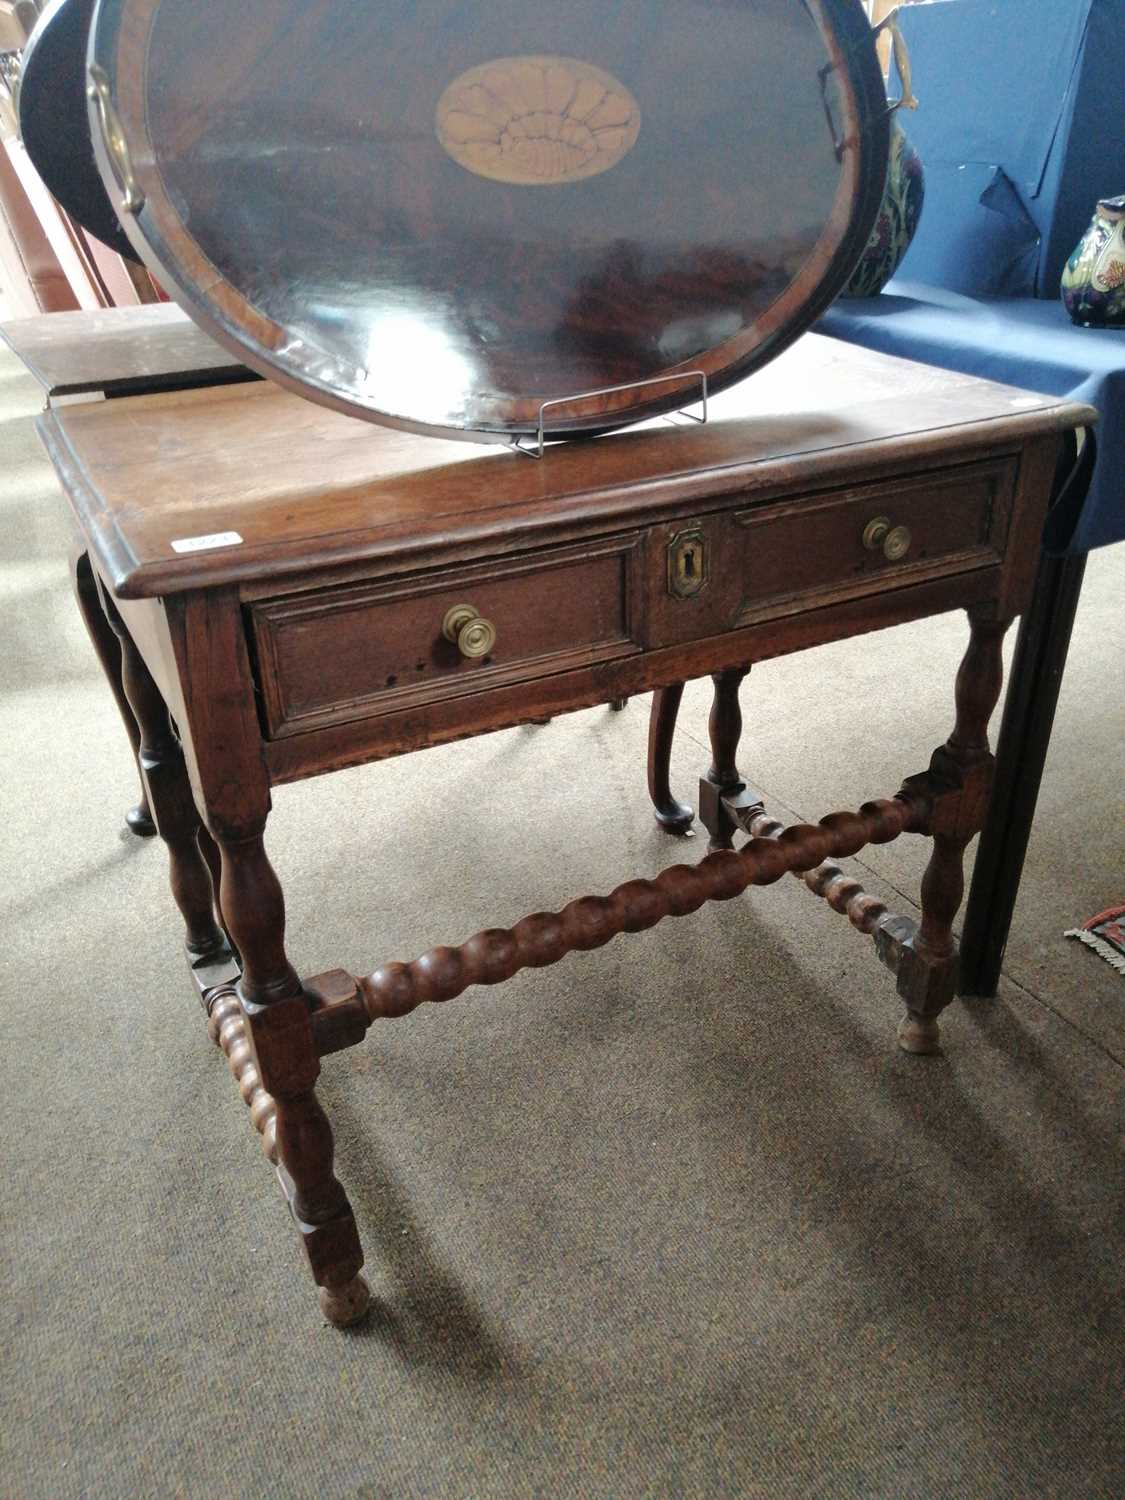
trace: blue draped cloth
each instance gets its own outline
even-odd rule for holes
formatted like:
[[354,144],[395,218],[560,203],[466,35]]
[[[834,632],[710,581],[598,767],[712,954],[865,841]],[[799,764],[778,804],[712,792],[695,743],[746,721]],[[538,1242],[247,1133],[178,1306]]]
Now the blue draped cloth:
[[925,163],[926,196],[918,232],[895,278],[879,297],[838,301],[819,324],[819,331],[882,351],[1044,393],[1088,402],[1100,411],[1096,465],[1084,505],[1072,487],[1069,508],[1053,508],[1044,541],[1051,552],[1079,552],[1125,538],[1125,331],[1074,327],[1057,297],[1063,262],[1086,230],[1098,198],[1125,192],[1125,129],[1122,125],[1121,80],[1125,73],[1125,0],[945,0],[901,9],[900,24],[909,45],[920,108],[901,120]]
[[968,296],[939,287],[896,278],[875,298],[839,299],[818,323],[816,331],[880,351],[1043,393],[1073,398],[1096,407],[1102,417],[1097,430],[1098,455],[1089,491],[1077,514],[1051,514],[1044,539],[1049,551],[1078,553],[1125,538],[1125,330],[1075,327],[1059,301],[1022,297]]
[[1125,0],[943,0],[900,9],[900,26],[909,47],[919,108],[899,116],[925,167],[925,202],[918,231],[899,272],[909,280],[977,295],[1057,297],[1063,265],[1088,226],[1098,199],[1125,192],[1125,128],[1122,124],[1122,78],[1125,73]]

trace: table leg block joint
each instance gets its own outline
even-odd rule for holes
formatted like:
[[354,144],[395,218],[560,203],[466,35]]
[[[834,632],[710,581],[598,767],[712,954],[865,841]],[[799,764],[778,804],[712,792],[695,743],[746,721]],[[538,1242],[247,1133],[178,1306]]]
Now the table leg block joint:
[[311,1021],[317,1053],[321,1056],[347,1048],[361,1042],[369,1024],[357,980],[343,970],[333,970],[306,980],[303,985],[311,1003]]
[[762,795],[744,783],[738,781],[732,788],[725,788],[707,776],[699,780],[699,817],[709,833],[709,846],[712,850],[733,847],[733,836],[742,828],[749,833],[751,820],[765,811]]

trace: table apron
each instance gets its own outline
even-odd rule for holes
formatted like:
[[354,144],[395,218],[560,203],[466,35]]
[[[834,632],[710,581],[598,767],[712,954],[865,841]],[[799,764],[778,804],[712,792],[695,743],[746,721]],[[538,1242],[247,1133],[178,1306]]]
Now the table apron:
[[1004,569],[995,564],[751,625],[716,636],[543,676],[376,716],[370,716],[264,742],[263,750],[272,783],[288,782],[604,703],[731,667],[786,655],[825,643],[989,601],[998,595]]

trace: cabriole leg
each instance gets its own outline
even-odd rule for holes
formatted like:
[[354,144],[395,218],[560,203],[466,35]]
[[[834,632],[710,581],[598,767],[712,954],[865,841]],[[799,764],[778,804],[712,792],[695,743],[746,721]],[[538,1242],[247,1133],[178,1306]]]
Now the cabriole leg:
[[670,786],[670,760],[677,719],[684,688],[682,682],[655,691],[650,712],[647,767],[649,792],[657,822],[670,834],[686,834],[694,821],[694,809],[674,798]]
[[182,749],[170,723],[168,711],[159,690],[110,598],[103,597],[105,616],[120,646],[122,686],[139,732],[138,761],[158,831],[168,850],[172,893],[185,922],[187,951],[191,960],[219,953],[225,948],[224,936],[215,920],[212,878],[196,843],[200,822],[186,771]]
[[[75,599],[97,657],[113,694],[135,758],[139,755],[139,733],[136,721],[123,690],[121,652],[118,639],[107,618],[99,595],[88,553],[84,550],[76,550],[71,556],[71,577]],[[150,837],[156,834],[156,826],[151,813],[143,776],[138,763],[141,786],[140,802],[126,812],[125,821],[131,832],[140,837]]]

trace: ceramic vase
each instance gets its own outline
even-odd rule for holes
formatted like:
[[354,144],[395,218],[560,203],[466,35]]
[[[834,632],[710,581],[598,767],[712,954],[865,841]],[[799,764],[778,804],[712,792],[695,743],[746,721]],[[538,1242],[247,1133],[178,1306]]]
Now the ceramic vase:
[[1062,276],[1061,289],[1062,300],[1072,320],[1078,325],[1125,327],[1125,195],[1099,201],[1090,227],[1068,260]]
[[887,176],[882,200],[875,224],[863,253],[842,295],[859,297],[876,295],[898,268],[915,234],[924,200],[924,176],[921,158],[903,129],[896,115],[892,116]]

